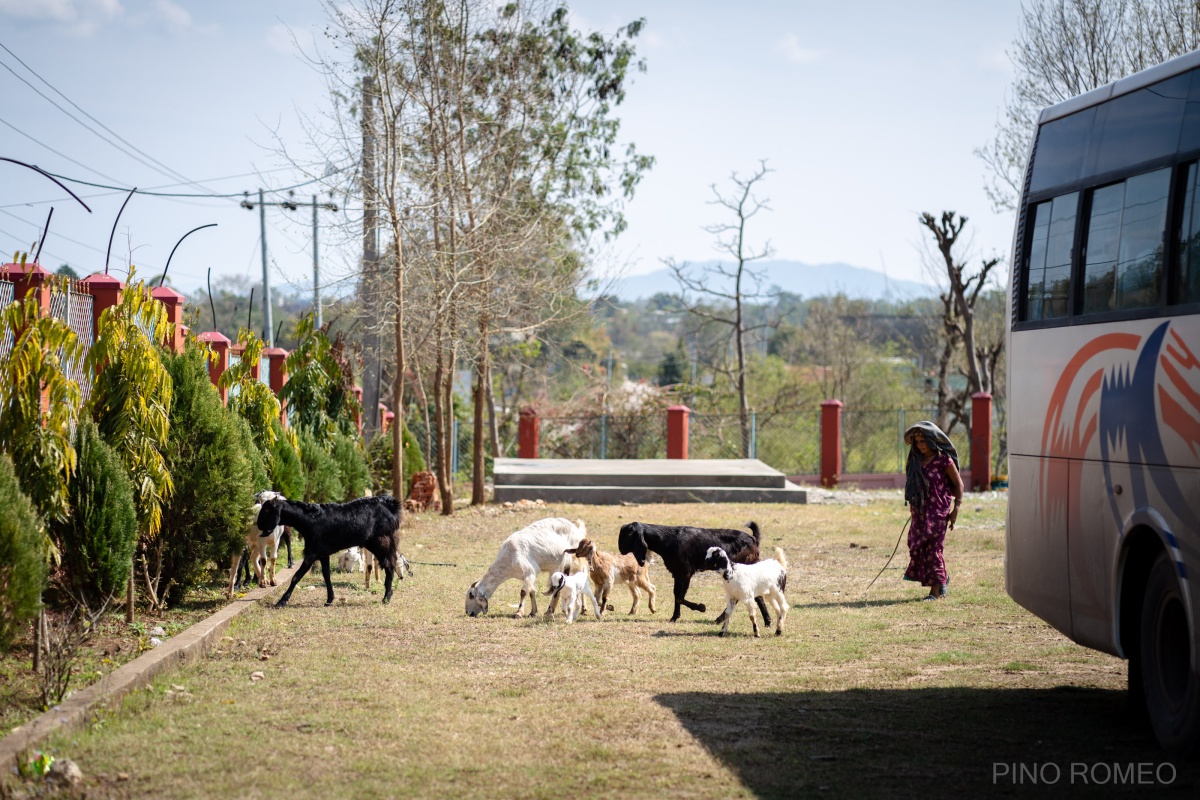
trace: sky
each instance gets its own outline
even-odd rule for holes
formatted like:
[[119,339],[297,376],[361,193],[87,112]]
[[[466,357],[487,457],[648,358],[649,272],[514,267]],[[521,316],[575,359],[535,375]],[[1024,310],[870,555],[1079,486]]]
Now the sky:
[[[916,222],[922,211],[954,210],[967,216],[972,256],[1009,255],[1013,216],[994,212],[983,190],[987,169],[972,151],[991,140],[1013,74],[1006,52],[1017,33],[1020,0],[880,2],[728,2],[645,0],[579,0],[570,4],[577,26],[609,32],[640,16],[647,21],[637,45],[648,69],[635,75],[620,108],[621,137],[657,159],[625,209],[629,229],[597,254],[595,269],[602,275],[648,273],[666,260],[701,261],[718,257],[705,226],[730,220],[712,203],[713,189],[729,190],[731,174],[748,175],[764,160],[771,171],[760,185],[769,207],[749,222],[746,241],[757,248],[769,243],[776,259],[816,264],[837,262],[886,271],[890,277],[928,281],[922,255],[928,235]],[[104,270],[110,234],[117,220],[108,269],[123,279],[130,260],[143,277],[160,273],[178,239],[196,226],[217,223],[183,240],[171,261],[170,280],[185,293],[223,275],[262,278],[259,210],[241,208],[242,193],[266,188],[269,202],[286,200],[293,185],[297,202],[309,202],[320,166],[310,133],[331,109],[325,81],[308,58],[329,49],[321,0],[0,0],[0,155],[95,184],[230,198],[133,196],[121,212],[126,192],[67,183],[91,208],[90,214],[48,179],[13,164],[0,162],[0,254],[31,250],[52,206],[54,211],[40,262],[50,270],[69,262],[81,275]],[[271,283],[286,290],[312,292],[312,211],[267,207],[265,217]],[[318,212],[323,291],[347,291],[360,248],[341,198],[320,197],[340,208]],[[281,153],[280,143],[302,163],[299,167]]]

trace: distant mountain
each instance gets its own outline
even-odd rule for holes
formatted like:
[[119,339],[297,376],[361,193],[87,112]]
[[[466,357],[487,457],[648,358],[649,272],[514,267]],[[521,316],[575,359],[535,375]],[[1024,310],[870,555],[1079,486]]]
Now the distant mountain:
[[[840,293],[855,299],[881,299],[902,300],[936,296],[936,287],[918,282],[889,278],[880,271],[838,263],[813,265],[792,261],[764,261],[754,264],[753,270],[764,277],[761,285],[764,292],[776,287],[784,291],[806,297],[828,296]],[[665,268],[647,274],[625,277],[614,287],[613,292],[624,301],[647,298],[658,293],[677,293],[679,288],[671,271]]]

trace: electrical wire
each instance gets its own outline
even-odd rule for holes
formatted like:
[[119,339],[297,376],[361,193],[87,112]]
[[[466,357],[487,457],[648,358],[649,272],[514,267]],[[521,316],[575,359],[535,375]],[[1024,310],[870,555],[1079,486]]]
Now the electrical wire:
[[90,167],[58,151],[41,141],[37,138],[17,128],[5,120],[0,117],[0,123],[17,133],[29,139],[54,154],[110,181],[117,181],[117,179]]

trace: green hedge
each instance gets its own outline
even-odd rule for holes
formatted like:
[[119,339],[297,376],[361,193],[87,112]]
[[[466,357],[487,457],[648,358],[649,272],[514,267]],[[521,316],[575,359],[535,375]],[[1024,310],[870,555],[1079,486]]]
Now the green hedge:
[[40,606],[40,596],[46,584],[47,569],[44,539],[39,518],[30,499],[20,490],[12,462],[7,454],[0,454],[0,651],[7,650],[27,622],[36,615]]
[[362,497],[367,489],[371,487],[371,475],[366,453],[359,440],[343,433],[339,433],[334,436],[333,442],[332,455],[338,466],[343,486],[343,501]]
[[300,456],[304,470],[305,480],[304,499],[309,502],[321,503],[342,501],[345,496],[345,489],[339,467],[332,455],[309,431],[302,429],[299,434]]

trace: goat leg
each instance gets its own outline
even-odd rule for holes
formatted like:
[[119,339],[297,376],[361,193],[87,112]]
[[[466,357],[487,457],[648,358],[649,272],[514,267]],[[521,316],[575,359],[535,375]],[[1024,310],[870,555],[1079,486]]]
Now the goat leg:
[[686,594],[690,586],[691,574],[686,575],[679,575],[675,577],[674,586],[675,607],[673,615],[670,621],[674,622],[678,620],[681,612],[681,607],[684,606],[701,613],[706,613],[706,606],[702,603],[696,603],[686,600]]
[[286,547],[287,555],[287,567],[291,569],[294,565],[292,551],[292,546],[290,528],[285,527],[284,531],[281,538]]
[[764,626],[769,627],[771,624],[771,615],[763,596],[756,598],[756,603],[762,614]]
[[725,609],[725,610],[721,616],[724,618],[724,624],[719,634],[721,636],[725,636],[728,630],[730,621],[738,601],[736,599],[730,598]]
[[295,588],[300,581],[307,573],[314,562],[306,556],[302,561],[300,567],[293,576],[288,588],[276,604],[276,607],[282,607],[286,605]]
[[[385,605],[391,602],[393,591],[393,580],[395,572],[395,565],[393,561],[389,561],[383,564],[384,574],[384,594],[382,602]],[[377,560],[377,571],[379,562]]]
[[334,593],[332,585],[330,564],[328,555],[320,557],[321,568],[327,591],[327,600],[325,604],[326,608],[334,603]]

